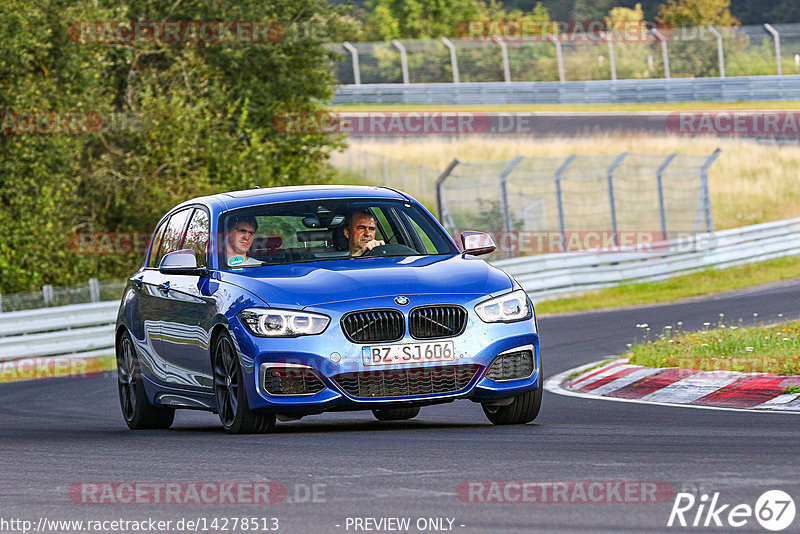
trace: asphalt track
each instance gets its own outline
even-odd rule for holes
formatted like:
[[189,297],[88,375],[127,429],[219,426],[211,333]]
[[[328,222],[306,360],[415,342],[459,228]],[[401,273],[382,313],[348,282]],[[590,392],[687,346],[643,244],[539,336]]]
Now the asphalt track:
[[[703,531],[699,528],[666,528],[675,494],[655,503],[582,502],[580,496],[570,495],[572,502],[478,503],[456,490],[463,481],[521,481],[536,482],[645,481],[669,484],[674,492],[719,493],[719,504],[754,504],[765,490],[782,489],[800,503],[800,427],[794,415],[716,411],[589,400],[545,393],[542,413],[533,425],[492,427],[478,405],[465,401],[423,409],[419,417],[409,422],[377,423],[369,412],[328,414],[280,424],[274,435],[226,436],[214,415],[200,412],[179,412],[172,430],[129,432],[121,419],[113,376],[88,379],[51,379],[0,385],[0,520],[68,519],[99,520],[164,520],[228,518],[231,532],[235,517],[279,518],[279,532],[376,532],[373,522],[356,531],[354,518],[411,518],[409,532],[442,532],[449,527],[416,529],[419,518],[450,518],[455,532],[626,532]],[[682,320],[684,329],[698,329],[724,312],[726,322],[765,323],[799,316],[800,280],[678,304],[539,318],[546,377],[621,351],[640,333],[635,325],[646,321],[654,331]],[[287,489],[287,499],[278,504],[84,504],[69,492],[77,483],[120,482],[279,482]],[[752,517],[738,532],[765,532]],[[706,531],[726,532],[734,529],[727,526]],[[787,531],[797,531],[798,517]],[[697,507],[685,516],[692,521]]]

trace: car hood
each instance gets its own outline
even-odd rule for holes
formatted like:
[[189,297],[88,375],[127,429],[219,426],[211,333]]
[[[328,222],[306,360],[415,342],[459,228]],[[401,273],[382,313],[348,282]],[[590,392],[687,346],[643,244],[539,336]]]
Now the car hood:
[[418,257],[378,257],[246,268],[236,271],[223,271],[219,273],[222,281],[241,287],[258,296],[272,307],[287,306],[293,308],[324,305],[349,300],[389,296],[453,293],[468,294],[494,294],[512,289],[512,281],[506,273],[476,257],[457,255]]

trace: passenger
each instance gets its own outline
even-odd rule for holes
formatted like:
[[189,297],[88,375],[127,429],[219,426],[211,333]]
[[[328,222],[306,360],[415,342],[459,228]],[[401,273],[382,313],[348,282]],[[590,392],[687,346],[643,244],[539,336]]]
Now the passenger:
[[347,238],[351,255],[355,257],[361,256],[378,246],[385,245],[384,241],[375,239],[376,225],[374,216],[367,210],[356,210],[349,214],[343,230],[345,238]]
[[229,230],[224,237],[226,260],[227,266],[237,267],[244,266],[261,265],[262,262],[254,258],[250,258],[247,254],[252,246],[258,226],[256,219],[251,216],[241,215],[243,216],[234,216],[228,223]]

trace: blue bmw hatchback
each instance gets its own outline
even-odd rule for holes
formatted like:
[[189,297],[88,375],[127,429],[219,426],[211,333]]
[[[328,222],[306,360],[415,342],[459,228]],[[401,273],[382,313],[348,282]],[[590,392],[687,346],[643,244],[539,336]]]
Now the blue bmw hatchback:
[[133,429],[170,427],[177,408],[209,410],[218,414],[224,428],[231,433],[269,432],[277,420],[291,420],[328,411],[371,410],[378,420],[412,419],[423,406],[465,399],[480,403],[493,424],[521,424],[535,420],[541,405],[542,380],[537,327],[532,302],[512,277],[475,256],[495,250],[490,236],[479,232],[463,232],[458,245],[428,211],[409,195],[386,187],[304,186],[240,191],[193,199],[176,206],[159,221],[142,267],[129,280],[121,302],[116,329],[119,398],[126,424]]

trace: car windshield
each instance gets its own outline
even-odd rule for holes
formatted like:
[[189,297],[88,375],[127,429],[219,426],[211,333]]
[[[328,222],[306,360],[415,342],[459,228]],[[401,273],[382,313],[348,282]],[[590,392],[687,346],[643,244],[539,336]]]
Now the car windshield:
[[349,200],[336,199],[292,202],[255,206],[224,213],[220,221],[220,265],[224,268],[236,269],[257,266],[331,260],[354,259],[379,256],[417,256],[458,253],[457,249],[430,216],[413,204],[401,201]]

